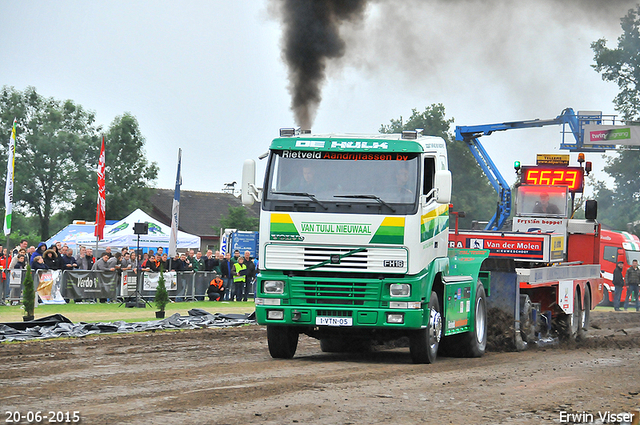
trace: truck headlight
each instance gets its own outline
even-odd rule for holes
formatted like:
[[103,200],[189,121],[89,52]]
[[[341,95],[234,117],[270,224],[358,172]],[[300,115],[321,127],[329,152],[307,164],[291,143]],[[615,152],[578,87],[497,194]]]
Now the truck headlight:
[[284,311],[280,310],[268,310],[267,313],[267,319],[272,320],[283,320],[284,318]]
[[391,313],[387,313],[387,323],[399,324],[403,324],[404,322],[404,314],[400,313],[400,314]]
[[263,284],[263,289],[264,293],[269,294],[283,294],[285,284],[284,281],[264,281]]
[[390,287],[390,296],[393,297],[407,297],[411,295],[411,286],[408,284],[391,284]]

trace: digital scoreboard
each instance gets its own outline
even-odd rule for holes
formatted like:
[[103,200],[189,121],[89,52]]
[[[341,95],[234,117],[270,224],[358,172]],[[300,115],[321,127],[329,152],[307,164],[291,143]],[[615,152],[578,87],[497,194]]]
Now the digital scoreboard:
[[529,185],[552,186],[567,186],[570,192],[579,193],[583,193],[584,183],[584,169],[580,167],[556,166],[521,166],[522,183]]

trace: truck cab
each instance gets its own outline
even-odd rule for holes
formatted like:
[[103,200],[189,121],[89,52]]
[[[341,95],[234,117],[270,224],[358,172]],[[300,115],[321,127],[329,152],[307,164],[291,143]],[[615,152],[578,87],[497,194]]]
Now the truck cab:
[[[614,287],[612,282],[614,270],[618,261],[623,261],[623,277],[634,259],[640,261],[640,239],[635,235],[627,232],[608,230],[602,230],[600,241],[600,250],[601,254],[600,261],[601,271],[603,278],[604,293],[601,305],[612,306],[613,304]],[[622,291],[621,298],[623,302],[626,297],[626,285]]]
[[243,204],[261,200],[260,245],[261,271],[257,278],[256,315],[258,323],[266,325],[270,354],[277,358],[291,358],[295,353],[299,333],[320,339],[323,351],[343,351],[356,342],[383,341],[409,336],[411,357],[416,363],[429,363],[435,360],[440,341],[446,335],[473,334],[466,346],[480,356],[486,344],[486,310],[484,306],[484,286],[478,284],[480,263],[486,256],[484,251],[449,252],[448,237],[451,182],[445,141],[437,137],[423,136],[420,131],[368,136],[336,134],[318,135],[283,128],[281,135],[271,143],[263,188],[254,187],[255,165],[248,159],[243,172]]

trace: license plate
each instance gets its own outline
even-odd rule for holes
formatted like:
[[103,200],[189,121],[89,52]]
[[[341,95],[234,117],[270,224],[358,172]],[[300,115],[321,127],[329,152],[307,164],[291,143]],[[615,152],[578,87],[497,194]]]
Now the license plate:
[[352,326],[352,317],[316,317],[316,325],[331,326]]

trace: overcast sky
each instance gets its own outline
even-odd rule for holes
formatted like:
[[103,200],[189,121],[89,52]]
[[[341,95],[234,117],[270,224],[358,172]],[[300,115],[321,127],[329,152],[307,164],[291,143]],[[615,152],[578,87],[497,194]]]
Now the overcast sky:
[[[280,127],[294,127],[287,71],[281,55],[281,23],[268,0],[136,1],[0,1],[0,29],[0,83],[21,90],[33,85],[43,96],[71,100],[96,113],[98,122],[106,127],[117,116],[127,111],[136,116],[146,140],[146,156],[160,165],[157,188],[174,187],[178,147],[183,149],[183,190],[221,191],[225,182],[240,181],[242,162],[264,153]],[[634,1],[590,0],[557,1],[391,0],[368,3],[363,20],[341,28],[347,44],[346,55],[330,65],[312,130],[321,133],[377,133],[380,125],[435,103],[444,103],[448,118],[455,117],[455,125],[473,125],[558,116],[565,107],[614,113],[612,102],[618,87],[604,81],[591,67],[594,58],[589,43],[605,36],[613,48],[620,33],[620,18],[634,5]],[[534,164],[536,153],[558,153],[561,140],[560,126],[541,129],[513,130],[483,138],[483,143],[510,183],[514,181],[513,160]],[[599,154],[591,154],[597,173],[603,164]]]

